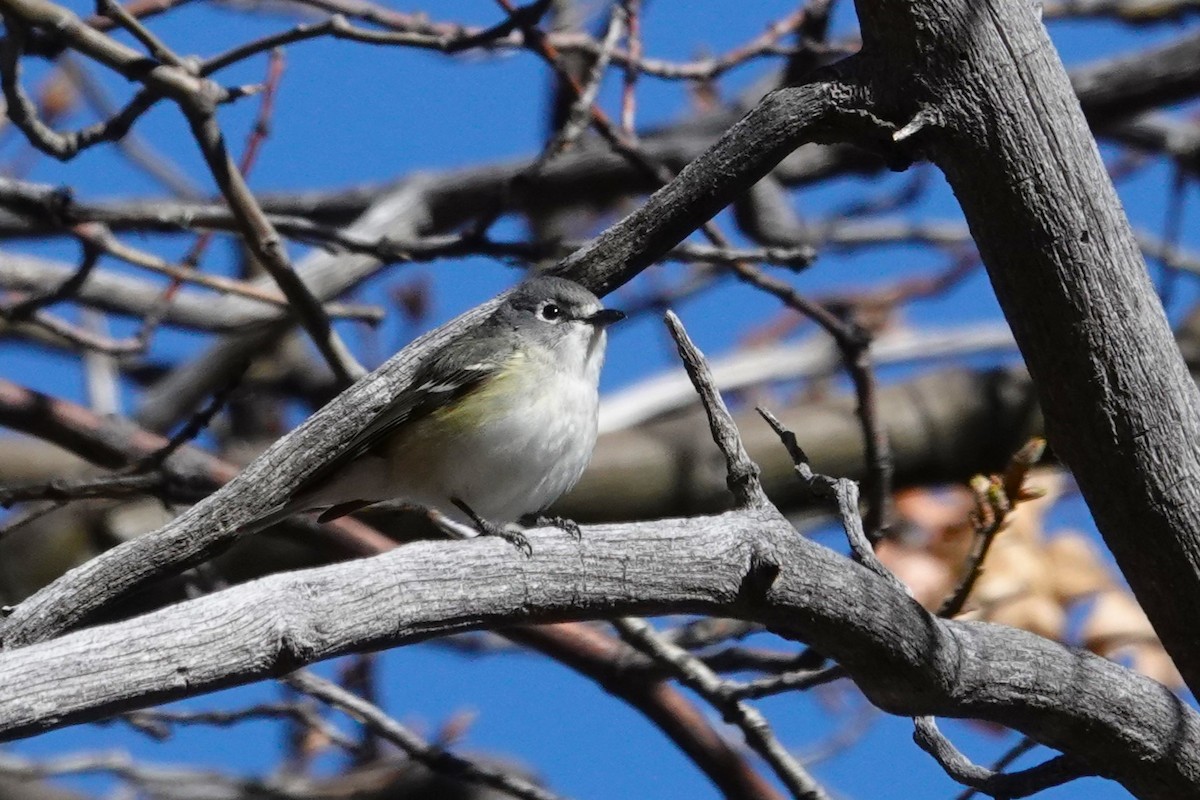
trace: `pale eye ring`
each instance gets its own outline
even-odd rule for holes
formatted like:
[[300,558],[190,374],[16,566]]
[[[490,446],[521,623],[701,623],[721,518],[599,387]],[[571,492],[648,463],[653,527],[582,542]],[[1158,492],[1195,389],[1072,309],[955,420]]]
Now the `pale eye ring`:
[[558,320],[562,317],[563,313],[560,307],[553,303],[548,303],[541,308],[541,315],[545,320],[552,321]]

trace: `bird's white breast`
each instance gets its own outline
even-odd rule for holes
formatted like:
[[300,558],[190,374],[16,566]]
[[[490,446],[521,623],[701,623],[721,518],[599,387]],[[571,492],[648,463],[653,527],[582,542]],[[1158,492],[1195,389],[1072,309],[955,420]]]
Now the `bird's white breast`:
[[428,434],[416,438],[439,442],[435,451],[413,440],[399,445],[405,452],[394,452],[388,494],[397,499],[434,507],[464,522],[468,520],[451,504],[451,498],[462,500],[481,516],[493,522],[504,523],[544,509],[578,482],[591,457],[597,436],[598,379],[604,353],[603,331],[565,343],[553,351],[533,352],[519,357],[524,363],[515,364],[475,396],[467,399],[475,424],[447,433],[448,421],[430,420]]

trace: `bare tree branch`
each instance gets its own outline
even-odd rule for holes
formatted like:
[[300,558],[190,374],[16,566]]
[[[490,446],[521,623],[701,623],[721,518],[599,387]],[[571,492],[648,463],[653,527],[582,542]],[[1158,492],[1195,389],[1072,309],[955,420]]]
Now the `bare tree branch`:
[[995,797],[1022,798],[1088,775],[1087,771],[1072,759],[1060,755],[1042,764],[1014,773],[999,773],[972,763],[939,731],[933,718],[926,716],[915,718],[914,741],[933,757],[954,780]]
[[730,697],[724,681],[698,659],[682,648],[665,641],[644,621],[631,618],[623,618],[613,621],[622,638],[659,662],[667,665],[680,681],[721,711],[726,721],[740,728],[749,746],[767,762],[795,797],[807,800],[820,800],[830,797],[804,768],[777,739],[765,717],[758,710],[738,699]]
[[[1010,627],[935,619],[876,575],[799,536],[782,519],[752,511],[735,511],[716,517],[586,528],[580,544],[553,528],[529,531],[535,554],[528,559],[493,541],[417,542],[374,558],[266,578],[125,622],[88,629],[41,644],[0,653],[0,731],[9,738],[271,675],[349,651],[390,646],[477,627],[630,614],[706,613],[754,619],[804,639],[841,664],[874,704],[895,714],[973,717],[1007,725],[1072,756],[1144,798],[1176,798],[1200,791],[1200,717],[1167,689],[1116,664]],[[784,567],[763,594],[745,592],[764,562]]]

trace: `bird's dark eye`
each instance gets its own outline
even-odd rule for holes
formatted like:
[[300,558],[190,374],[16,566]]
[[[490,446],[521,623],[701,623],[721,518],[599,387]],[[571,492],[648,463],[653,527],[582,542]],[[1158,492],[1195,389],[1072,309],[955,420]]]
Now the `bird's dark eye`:
[[557,304],[549,303],[541,308],[541,315],[544,319],[552,321],[559,319],[562,315],[562,310]]

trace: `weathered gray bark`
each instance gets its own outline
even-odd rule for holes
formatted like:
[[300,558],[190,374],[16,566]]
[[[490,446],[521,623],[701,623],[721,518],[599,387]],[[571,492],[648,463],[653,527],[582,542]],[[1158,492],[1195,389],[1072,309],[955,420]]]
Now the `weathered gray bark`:
[[415,542],[375,558],[275,576],[117,624],[95,627],[0,655],[0,737],[11,738],[288,671],[340,653],[407,643],[473,628],[633,614],[704,613],[755,619],[810,642],[842,665],[873,702],[894,714],[972,717],[1003,723],[1081,759],[1087,768],[1119,781],[1142,798],[1176,798],[1200,794],[1200,716],[1164,687],[1111,662],[1005,626],[934,619],[891,583],[820,545],[797,536],[788,523],[768,508],[705,517],[586,529],[580,543],[553,528],[530,532],[535,555],[527,560],[503,541]]
[[872,108],[898,128],[916,120],[924,124],[911,141],[945,172],[962,206],[998,296],[1038,390],[1051,444],[1075,475],[1100,530],[1156,630],[1193,691],[1200,690],[1200,648],[1196,647],[1196,622],[1200,615],[1200,398],[1175,344],[1131,231],[1061,63],[1031,4],[1001,0],[930,0],[918,3],[896,0],[861,0],[858,5],[864,36],[863,73],[872,85]]

